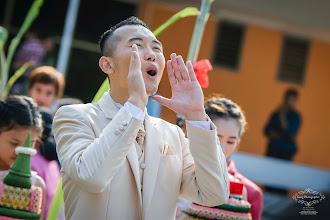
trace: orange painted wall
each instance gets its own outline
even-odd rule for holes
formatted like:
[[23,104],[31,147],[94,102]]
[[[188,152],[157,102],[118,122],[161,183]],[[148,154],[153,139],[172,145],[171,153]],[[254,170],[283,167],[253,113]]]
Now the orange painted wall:
[[[271,113],[281,102],[282,96],[287,87],[294,85],[277,81],[277,76],[283,39],[283,34],[279,31],[251,25],[247,25],[241,56],[240,67],[236,72],[213,66],[214,70],[209,73],[210,81],[210,87],[204,90],[205,96],[215,93],[220,93],[238,103],[244,109],[248,123],[248,129],[241,141],[240,151],[261,155],[265,153],[267,140],[263,135],[263,128]],[[330,169],[330,162],[328,158],[330,151],[330,139],[326,137],[330,130],[330,118],[328,113],[330,108],[330,44],[311,39],[310,50],[305,75],[305,84],[300,86],[294,86],[301,92],[297,107],[302,116],[303,122],[298,138],[299,153],[295,156],[294,161],[319,167]],[[175,52],[186,57],[196,17],[188,17],[180,20],[161,34],[158,38],[163,44],[165,56],[167,60],[171,52]],[[140,9],[140,18],[146,22],[152,31],[178,11],[168,5],[159,5],[144,1]],[[215,40],[218,24],[217,20],[210,18],[206,27],[198,60],[206,58],[212,60],[213,47]],[[159,93],[167,98],[171,96],[170,86],[165,72],[159,88]],[[164,107],[162,111],[161,117],[175,124],[176,118],[175,113]]]

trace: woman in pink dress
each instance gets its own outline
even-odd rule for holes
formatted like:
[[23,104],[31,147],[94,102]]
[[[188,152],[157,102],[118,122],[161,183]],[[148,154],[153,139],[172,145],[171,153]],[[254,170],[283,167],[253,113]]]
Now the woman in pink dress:
[[[205,110],[217,128],[218,136],[222,150],[227,160],[227,167],[230,179],[244,184],[244,188],[243,199],[247,199],[251,206],[250,212],[253,220],[257,220],[261,219],[263,203],[263,195],[262,191],[258,186],[238,172],[233,161],[230,160],[230,155],[236,151],[237,151],[239,143],[246,126],[246,120],[242,110],[238,105],[230,100],[217,95],[214,95],[205,101]],[[187,216],[180,214],[181,210],[184,210],[190,203],[180,198],[178,205],[177,219],[186,219]]]

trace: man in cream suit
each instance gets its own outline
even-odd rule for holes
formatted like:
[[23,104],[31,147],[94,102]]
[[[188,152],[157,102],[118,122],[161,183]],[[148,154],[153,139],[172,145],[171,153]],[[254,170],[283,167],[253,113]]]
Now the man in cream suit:
[[109,77],[112,89],[103,95],[98,103],[66,106],[59,109],[54,119],[54,132],[57,143],[57,151],[62,167],[63,187],[66,213],[67,219],[91,220],[122,219],[127,220],[134,219],[162,219],[167,220],[175,218],[176,206],[178,195],[196,203],[208,206],[215,206],[224,203],[228,197],[228,178],[225,158],[220,147],[215,127],[205,114],[202,90],[196,78],[191,62],[184,63],[183,58],[173,53],[167,64],[167,70],[172,90],[172,99],[167,99],[160,96],[153,96],[154,100],[182,115],[187,119],[187,139],[180,128],[160,119],[148,116],[145,109],[149,96],[156,93],[165,65],[162,45],[143,22],[133,16],[114,26],[101,36],[100,44],[102,56],[99,61],[99,66]]

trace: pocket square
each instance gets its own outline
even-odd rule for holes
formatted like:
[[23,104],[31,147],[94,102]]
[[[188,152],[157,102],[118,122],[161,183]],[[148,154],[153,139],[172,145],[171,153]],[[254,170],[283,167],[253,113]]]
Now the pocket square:
[[172,146],[170,146],[167,142],[163,142],[161,145],[161,149],[159,150],[161,150],[161,154],[166,156],[167,155],[175,155],[175,151]]

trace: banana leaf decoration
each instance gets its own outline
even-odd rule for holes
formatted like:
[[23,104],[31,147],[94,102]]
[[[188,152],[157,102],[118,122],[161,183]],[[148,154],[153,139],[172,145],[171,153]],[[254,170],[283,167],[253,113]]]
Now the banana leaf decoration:
[[64,202],[63,198],[62,181],[62,177],[61,177],[57,187],[57,189],[54,196],[52,201],[51,204],[50,208],[48,212],[47,219],[45,220],[56,220],[62,208],[62,206]]

